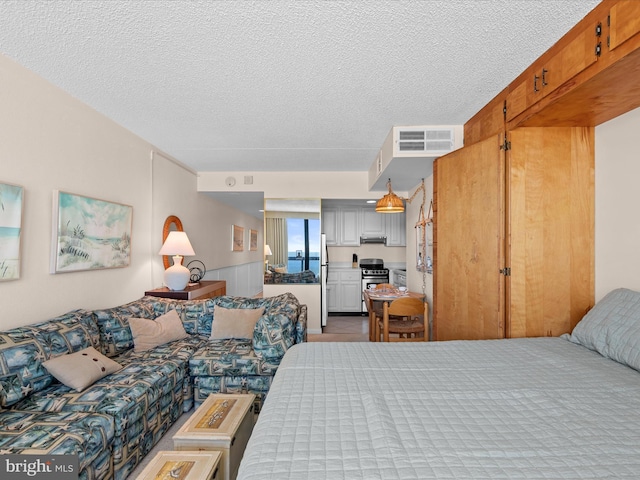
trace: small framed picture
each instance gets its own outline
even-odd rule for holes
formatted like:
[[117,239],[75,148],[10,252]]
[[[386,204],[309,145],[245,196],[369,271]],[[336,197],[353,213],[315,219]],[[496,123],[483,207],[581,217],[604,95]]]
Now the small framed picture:
[[20,263],[21,229],[23,204],[24,200],[24,191],[23,187],[15,185],[0,183],[0,281],[11,280],[15,280],[20,278]]
[[244,228],[236,225],[232,225],[232,251],[236,252],[240,252],[244,250]]
[[258,239],[258,231],[253,229],[250,229],[250,233],[249,238],[250,236],[249,246],[249,250],[252,251],[257,251]]

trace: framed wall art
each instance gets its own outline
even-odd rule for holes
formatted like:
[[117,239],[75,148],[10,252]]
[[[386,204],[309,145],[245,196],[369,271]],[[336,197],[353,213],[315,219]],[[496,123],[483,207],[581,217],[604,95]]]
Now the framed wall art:
[[54,190],[53,209],[53,231],[51,265],[51,273],[59,273],[100,269],[119,268],[129,266],[131,257],[132,207],[130,206]]
[[236,225],[232,225],[232,251],[237,251],[239,252],[244,250],[244,228]]
[[250,229],[249,242],[249,250],[252,251],[257,251],[258,237],[258,231],[253,229]]
[[15,280],[20,278],[21,234],[21,228],[24,197],[24,188],[16,185],[0,183],[0,281],[11,280]]

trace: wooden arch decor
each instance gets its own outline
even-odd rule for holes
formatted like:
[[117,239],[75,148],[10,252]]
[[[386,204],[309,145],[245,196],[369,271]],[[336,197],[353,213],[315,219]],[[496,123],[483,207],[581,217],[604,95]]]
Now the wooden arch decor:
[[[163,244],[168,236],[170,231],[184,231],[183,226],[181,220],[176,216],[172,215],[167,217],[164,223],[163,229],[162,244]],[[171,266],[170,261],[170,257],[167,255],[163,255],[163,262],[165,270]],[[174,226],[174,228],[171,227]]]

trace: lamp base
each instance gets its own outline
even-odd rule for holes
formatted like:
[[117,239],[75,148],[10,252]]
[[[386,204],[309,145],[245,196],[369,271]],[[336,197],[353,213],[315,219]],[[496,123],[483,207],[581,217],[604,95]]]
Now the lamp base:
[[169,290],[176,291],[181,291],[185,289],[190,279],[190,271],[186,267],[182,265],[182,256],[173,256],[174,264],[165,270],[164,275],[164,284]]

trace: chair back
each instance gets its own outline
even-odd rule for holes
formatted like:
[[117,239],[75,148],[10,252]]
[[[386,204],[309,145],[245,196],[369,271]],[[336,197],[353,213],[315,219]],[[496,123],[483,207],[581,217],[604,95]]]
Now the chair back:
[[393,300],[388,307],[388,314],[393,316],[412,317],[423,315],[425,310],[426,303],[417,298],[411,297],[404,297]]
[[[428,321],[428,303],[420,299],[413,297],[403,297],[389,302],[384,302],[383,309],[383,319],[377,323],[376,334],[376,341],[380,340],[380,333],[384,342],[395,341],[428,341],[428,334],[429,330]],[[395,333],[400,335],[397,337],[390,337],[390,333]],[[417,334],[421,334],[420,338]]]

